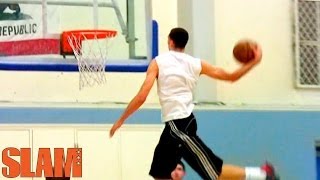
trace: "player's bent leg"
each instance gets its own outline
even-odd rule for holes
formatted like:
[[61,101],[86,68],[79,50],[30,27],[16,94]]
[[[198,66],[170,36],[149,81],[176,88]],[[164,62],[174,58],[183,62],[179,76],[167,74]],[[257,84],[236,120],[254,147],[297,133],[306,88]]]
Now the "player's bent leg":
[[217,180],[220,175],[223,162],[220,158],[213,153],[197,136],[193,137],[189,137],[189,138],[183,147],[182,156],[184,159],[191,167],[193,169],[197,172],[202,179],[211,180]]
[[245,168],[237,166],[231,165],[223,165],[221,175],[219,176],[219,180],[277,180],[280,178],[276,175],[274,167],[269,163],[265,163],[262,167],[245,167]]
[[191,114],[188,118],[178,120],[170,121],[168,123],[171,129],[171,134],[177,139],[181,142],[182,156],[185,160],[203,179],[210,180],[217,180],[221,172],[222,165],[223,161],[210,150],[202,141],[196,134],[197,129],[197,125],[195,117]]
[[239,167],[240,166],[228,165],[227,164],[222,166],[222,171],[219,177],[219,180],[245,180],[246,177],[245,172],[245,168]]
[[155,149],[151,166],[149,174],[151,176],[155,179],[171,179],[171,173],[176,167],[181,158],[181,154],[179,148],[179,144],[180,144],[176,139],[171,136],[170,132],[170,128],[166,125],[165,129],[164,129],[159,141],[159,142]]

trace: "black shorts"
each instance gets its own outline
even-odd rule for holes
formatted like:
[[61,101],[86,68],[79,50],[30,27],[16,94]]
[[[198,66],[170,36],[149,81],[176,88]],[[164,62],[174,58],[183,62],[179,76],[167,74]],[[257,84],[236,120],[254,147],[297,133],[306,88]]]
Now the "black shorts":
[[182,119],[173,120],[166,123],[158,144],[155,149],[154,154],[153,160],[149,174],[156,179],[171,179],[171,173],[176,167],[178,162],[183,158],[203,179],[210,180],[216,180],[221,173],[223,161],[210,150],[202,141],[196,134],[197,129],[197,125],[196,120],[192,113],[189,117]]

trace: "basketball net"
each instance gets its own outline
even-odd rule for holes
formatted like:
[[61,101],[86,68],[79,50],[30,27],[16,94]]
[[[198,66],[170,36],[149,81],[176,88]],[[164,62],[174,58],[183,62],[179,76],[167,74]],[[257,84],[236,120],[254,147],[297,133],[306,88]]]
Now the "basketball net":
[[107,51],[110,44],[111,40],[115,37],[116,33],[115,31],[76,31],[68,34],[68,41],[73,51],[78,63],[79,75],[79,89],[81,90],[85,87],[91,87],[97,85],[101,85],[106,83],[105,69],[106,65],[107,57]]

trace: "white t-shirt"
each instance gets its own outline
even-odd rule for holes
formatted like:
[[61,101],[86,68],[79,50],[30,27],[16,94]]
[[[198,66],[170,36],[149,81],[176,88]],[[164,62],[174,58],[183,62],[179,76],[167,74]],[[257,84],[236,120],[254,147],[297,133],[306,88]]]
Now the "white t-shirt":
[[201,69],[201,60],[184,53],[172,51],[163,54],[156,57],[155,59],[157,63],[159,70],[158,78],[157,82],[158,94],[162,110],[162,121],[165,122],[176,119],[187,118],[192,112],[194,107],[193,100],[193,93],[198,79],[200,75]]

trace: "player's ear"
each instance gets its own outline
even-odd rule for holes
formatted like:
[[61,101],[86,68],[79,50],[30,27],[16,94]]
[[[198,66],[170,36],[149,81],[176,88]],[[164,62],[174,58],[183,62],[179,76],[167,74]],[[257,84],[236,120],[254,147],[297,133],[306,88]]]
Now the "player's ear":
[[168,46],[170,47],[174,47],[174,45],[173,40],[168,37]]

